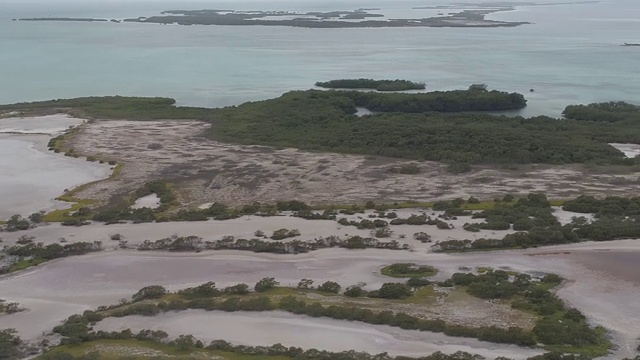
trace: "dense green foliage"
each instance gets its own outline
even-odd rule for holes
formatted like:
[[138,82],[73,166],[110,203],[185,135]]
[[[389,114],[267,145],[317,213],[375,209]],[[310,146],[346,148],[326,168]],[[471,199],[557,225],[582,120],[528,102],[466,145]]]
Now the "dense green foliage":
[[566,345],[573,346],[600,345],[606,342],[596,329],[589,327],[585,316],[575,309],[567,308],[559,298],[548,290],[558,285],[563,280],[555,275],[547,276],[536,282],[528,274],[517,274],[512,278],[506,271],[489,271],[483,274],[477,275],[466,273],[457,273],[452,276],[451,282],[456,285],[467,286],[467,292],[474,296],[485,299],[512,299],[518,297],[519,299],[512,304],[513,307],[534,312],[541,316],[533,330],[537,341],[549,345]]
[[609,102],[605,103],[597,103],[585,105],[573,105],[567,106],[563,112],[564,118],[577,120],[603,122],[614,122],[626,120],[640,117],[640,107],[623,102]]
[[226,236],[221,239],[213,241],[205,241],[201,238],[196,236],[169,237],[154,241],[146,240],[136,248],[140,251],[181,251],[220,250],[235,250],[252,251],[258,253],[293,254],[303,253],[326,248],[363,249],[370,248],[396,250],[405,250],[409,248],[407,244],[402,245],[397,241],[393,240],[386,242],[370,237],[351,236],[344,239],[336,236],[320,237],[312,240],[268,241],[257,239],[237,239],[232,236]]
[[82,255],[93,252],[99,251],[103,248],[101,242],[97,241],[92,243],[86,242],[80,242],[62,245],[56,243],[45,246],[43,243],[36,243],[30,242],[24,245],[17,245],[3,249],[6,254],[17,257],[18,261],[12,265],[0,267],[0,274],[7,273],[19,270],[45,262],[54,259],[77,255]]
[[[222,109],[175,107],[173,99],[111,97],[62,100],[0,106],[0,110],[68,112],[95,118],[124,118],[134,120],[173,119],[194,119],[210,122],[214,125],[209,135],[214,139],[245,144],[258,144],[281,147],[296,147],[302,149],[376,155],[448,162],[455,173],[471,170],[468,164],[485,163],[539,163],[556,164],[569,163],[636,164],[638,159],[626,159],[621,152],[608,145],[608,143],[640,143],[640,111],[637,106],[621,103],[611,103],[570,106],[564,112],[566,119],[560,120],[541,116],[530,119],[463,112],[516,109],[524,107],[526,102],[521,94],[492,91],[472,86],[467,90],[412,94],[351,91],[295,91],[287,93],[276,99],[249,103]],[[360,117],[354,115],[357,105],[382,113]]]
[[566,201],[563,207],[564,210],[580,213],[593,213],[596,217],[611,216],[640,216],[640,197],[629,198],[617,197],[607,197],[603,199],[598,199],[592,196],[586,196],[584,195],[572,200]]
[[[636,163],[635,159],[626,159],[621,152],[608,145],[609,142],[640,143],[640,126],[638,122],[624,121],[613,123],[554,119],[546,117],[524,118],[465,113],[460,111],[517,108],[522,105],[517,95],[477,90],[418,94],[386,94],[351,91],[300,91],[287,93],[277,99],[243,104],[237,107],[222,109],[216,117],[211,135],[215,139],[246,144],[259,144],[315,150],[376,155],[448,162],[458,164],[489,163],[545,163],[552,164],[593,162],[623,164]],[[364,106],[371,110],[389,112],[360,117],[353,116],[355,106]],[[468,166],[460,166],[453,169],[458,172],[469,171]]]
[[386,266],[381,270],[382,274],[387,276],[403,278],[419,277],[430,276],[437,274],[437,269],[431,266],[427,265],[417,265],[413,263],[398,263]]
[[113,96],[109,97],[87,97],[71,99],[62,99],[46,101],[5,105],[0,105],[0,110],[13,111],[52,111],[65,112],[97,118],[125,119],[134,120],[179,119],[197,119],[204,120],[211,117],[212,109],[185,107],[175,107],[175,99],[165,98],[153,98]]
[[5,225],[4,229],[9,232],[24,230],[25,230],[29,229],[31,225],[29,221],[25,219],[20,215],[17,214],[10,217],[10,218]]
[[7,360],[11,360],[18,359],[22,358],[22,354],[21,347],[23,344],[22,340],[16,335],[17,331],[14,329],[2,329],[0,332],[0,359]]
[[420,90],[425,89],[425,84],[413,82],[406,80],[380,80],[366,79],[360,78],[362,79],[347,79],[333,80],[325,82],[317,82],[315,85],[319,87],[335,89],[374,89],[380,91],[392,91],[415,90]]
[[[384,324],[397,327],[422,331],[441,332],[449,336],[470,337],[497,343],[508,343],[524,346],[533,346],[540,342],[548,345],[573,346],[572,351],[586,345],[606,345],[606,341],[598,330],[589,327],[584,316],[578,310],[566,307],[563,302],[550,291],[563,280],[559,276],[552,274],[533,279],[530,275],[490,270],[482,274],[456,273],[440,286],[462,286],[471,295],[484,299],[510,299],[512,307],[538,314],[539,318],[532,333],[513,327],[507,329],[492,327],[482,327],[478,328],[449,324],[441,320],[426,320],[406,313],[362,308],[333,302],[328,306],[318,302],[309,302],[296,296],[280,296],[281,289],[274,289],[279,283],[273,278],[265,278],[257,282],[254,287],[255,293],[250,293],[248,284],[239,284],[220,289],[212,282],[170,293],[162,286],[154,285],[143,288],[134,295],[132,303],[125,301],[118,305],[100,307],[97,311],[86,311],[81,315],[73,315],[63,324],[55,328],[55,332],[65,337],[63,343],[71,344],[105,337],[103,332],[91,332],[92,325],[106,317],[121,317],[133,315],[152,316],[165,312],[192,309],[214,310],[230,312],[241,311],[268,311],[279,310],[316,317],[327,317],[340,320],[359,321],[371,324]],[[409,287],[401,283],[385,283],[379,289],[368,293],[357,286],[348,287],[347,291],[354,292],[350,297],[366,296],[387,299],[400,299],[412,296],[414,291],[429,284],[428,282]],[[295,291],[319,291],[329,293],[338,293],[341,287],[337,282],[327,281],[314,290],[310,279],[302,279]],[[152,333],[145,333],[146,340],[156,337],[164,342],[167,336],[156,336]]]
[[640,215],[637,211],[638,203],[638,198],[630,198],[610,197],[602,200],[598,200],[587,196],[583,196],[566,202],[565,209],[584,213],[594,211],[598,217],[592,223],[581,217],[574,218],[569,224],[561,225],[552,213],[552,209],[545,195],[541,194],[531,194],[525,199],[520,199],[514,203],[503,203],[493,208],[473,215],[474,218],[485,218],[485,222],[480,224],[467,224],[464,229],[469,230],[473,228],[484,229],[501,229],[505,223],[511,226],[518,232],[506,235],[502,239],[452,240],[439,242],[435,245],[435,249],[441,251],[458,251],[509,248],[524,248],[548,245],[574,243],[584,241],[606,241],[610,240],[640,237]]

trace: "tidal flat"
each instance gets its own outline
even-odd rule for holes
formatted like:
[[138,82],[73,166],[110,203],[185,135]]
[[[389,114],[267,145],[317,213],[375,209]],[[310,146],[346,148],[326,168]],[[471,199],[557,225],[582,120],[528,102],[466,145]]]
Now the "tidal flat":
[[614,358],[619,358],[633,354],[636,339],[640,334],[640,304],[627,300],[640,297],[640,285],[621,278],[605,269],[594,270],[572,259],[570,254],[606,254],[605,250],[622,251],[639,261],[640,244],[632,239],[602,243],[585,243],[536,249],[457,254],[379,250],[357,250],[329,249],[294,255],[260,254],[236,251],[220,251],[195,253],[139,252],[129,250],[111,251],[56,260],[26,271],[3,277],[0,283],[0,291],[7,300],[18,302],[29,310],[2,319],[3,325],[17,328],[25,339],[36,339],[68,316],[103,305],[113,304],[122,298],[127,298],[144,286],[158,284],[174,290],[214,280],[221,287],[242,282],[252,284],[266,276],[275,277],[282,285],[293,286],[303,277],[317,281],[336,281],[345,286],[365,281],[368,288],[375,288],[386,282],[400,281],[380,275],[380,269],[385,265],[396,262],[413,262],[437,267],[440,271],[435,279],[444,279],[465,267],[484,267],[525,272],[554,272],[568,279],[557,293],[561,298],[588,315],[592,324],[603,326],[609,330],[617,347]]
[[69,207],[70,204],[55,200],[67,190],[70,190],[79,185],[106,178],[112,173],[109,165],[85,161],[85,159],[69,157],[46,150],[49,138],[61,133],[70,127],[81,124],[84,120],[71,118],[64,115],[52,115],[32,118],[8,118],[0,119],[0,151],[3,155],[0,159],[0,215],[0,219],[5,219],[15,214],[28,215],[35,212],[52,210]]

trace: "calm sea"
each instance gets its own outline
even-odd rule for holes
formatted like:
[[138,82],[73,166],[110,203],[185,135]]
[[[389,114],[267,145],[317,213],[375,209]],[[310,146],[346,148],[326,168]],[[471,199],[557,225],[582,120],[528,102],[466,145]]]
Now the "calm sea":
[[491,14],[490,19],[531,22],[535,24],[512,28],[473,29],[437,28],[364,29],[309,29],[278,27],[168,26],[148,24],[13,22],[11,18],[50,16],[121,18],[153,15],[171,8],[191,9],[212,8],[256,10],[350,10],[362,7],[378,7],[391,16],[420,18],[434,15],[426,10],[410,10],[414,6],[442,5],[453,1],[378,0],[366,1],[166,1],[81,1],[73,2],[17,0],[0,0],[0,103],[96,95],[133,95],[174,97],[180,104],[202,106],[222,106],[275,97],[288,90],[311,88],[316,81],[340,78],[366,77],[375,78],[401,78],[425,82],[430,90],[465,88],[472,83],[486,83],[492,88],[525,93],[530,103],[523,115],[545,114],[558,116],[566,104],[619,100],[640,103],[640,47],[621,47],[624,42],[640,42],[640,0],[606,0],[595,3],[519,7],[516,11]]

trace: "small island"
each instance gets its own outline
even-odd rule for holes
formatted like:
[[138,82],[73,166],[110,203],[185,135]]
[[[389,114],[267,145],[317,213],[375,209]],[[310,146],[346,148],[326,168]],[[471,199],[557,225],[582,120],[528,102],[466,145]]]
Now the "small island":
[[423,90],[426,88],[425,84],[406,80],[377,80],[360,78],[362,79],[345,79],[333,80],[325,82],[317,82],[315,85],[319,87],[333,89],[367,89],[381,91],[395,91],[418,90]]
[[[512,22],[489,20],[484,16],[505,9],[484,9],[465,10],[455,13],[451,13],[447,16],[440,16],[425,18],[387,18],[384,13],[370,11],[381,11],[377,9],[361,9],[352,11],[306,12],[276,11],[197,10],[167,10],[156,16],[121,19],[121,22],[134,23],[152,23],[166,25],[172,24],[181,25],[268,26],[282,26],[312,28],[386,28],[409,27],[515,27],[529,22]],[[24,18],[18,20],[25,21],[110,21],[106,19],[65,18]]]

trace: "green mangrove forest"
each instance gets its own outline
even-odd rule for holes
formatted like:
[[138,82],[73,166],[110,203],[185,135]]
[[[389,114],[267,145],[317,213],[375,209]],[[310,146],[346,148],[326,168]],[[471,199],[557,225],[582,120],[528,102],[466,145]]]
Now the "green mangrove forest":
[[[173,99],[159,98],[97,97],[16,104],[0,106],[0,111],[19,111],[25,113],[62,112],[92,118],[142,120],[167,119],[196,119],[212,124],[208,135],[211,139],[234,143],[298,148],[304,150],[371,155],[437,161],[458,165],[479,164],[566,164],[575,163],[632,165],[639,162],[639,158],[628,158],[608,143],[640,143],[640,111],[638,106],[617,102],[567,106],[563,119],[540,116],[530,118],[502,116],[488,113],[505,110],[516,110],[527,106],[522,94],[487,90],[482,87],[472,86],[466,90],[428,92],[424,93],[388,93],[353,91],[292,91],[274,99],[215,109],[176,106]],[[356,107],[363,107],[378,113],[364,116],[356,116]],[[465,165],[459,168],[469,170]]]
[[377,80],[360,78],[362,79],[347,79],[333,80],[325,82],[317,82],[315,85],[319,87],[333,89],[370,89],[380,91],[394,91],[417,90],[422,90],[426,87],[424,83],[419,83],[406,80]]

